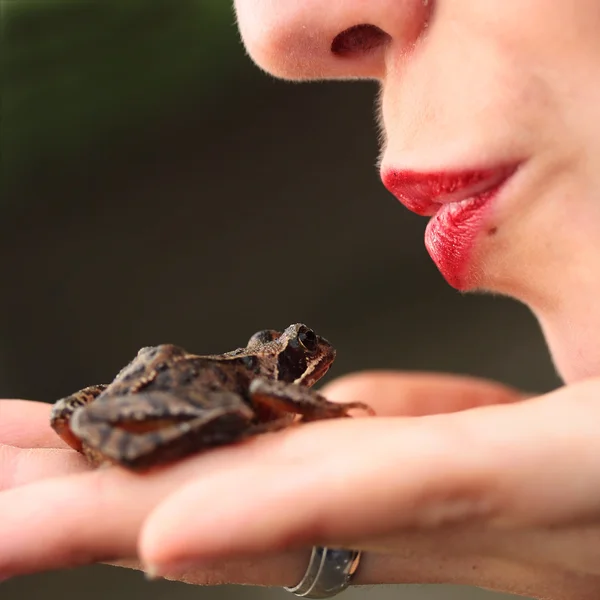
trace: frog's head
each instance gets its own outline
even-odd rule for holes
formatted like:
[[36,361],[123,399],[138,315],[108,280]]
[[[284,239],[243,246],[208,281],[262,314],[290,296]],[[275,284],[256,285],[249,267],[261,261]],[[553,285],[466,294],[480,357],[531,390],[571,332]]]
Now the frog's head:
[[283,332],[272,330],[266,330],[255,333],[249,340],[246,350],[259,357],[262,367],[273,378],[310,387],[325,375],[335,358],[336,352],[332,345],[324,338],[318,335],[304,324],[299,323],[288,326]]

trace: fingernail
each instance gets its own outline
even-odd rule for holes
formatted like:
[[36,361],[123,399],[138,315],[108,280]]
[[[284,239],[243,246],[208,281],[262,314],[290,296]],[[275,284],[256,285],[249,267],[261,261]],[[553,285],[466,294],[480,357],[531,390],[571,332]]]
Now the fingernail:
[[145,577],[147,580],[152,581],[161,578],[161,571],[159,565],[148,564],[143,567]]
[[181,576],[192,569],[198,567],[198,562],[186,561],[167,564],[159,564],[149,563],[144,566],[144,572],[147,580],[151,581],[169,576],[170,577],[177,577]]

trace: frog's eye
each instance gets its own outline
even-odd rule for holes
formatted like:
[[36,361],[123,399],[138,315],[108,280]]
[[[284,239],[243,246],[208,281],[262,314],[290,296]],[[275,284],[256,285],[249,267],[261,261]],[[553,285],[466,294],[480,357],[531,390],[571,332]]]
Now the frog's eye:
[[318,346],[318,342],[316,334],[310,329],[306,327],[304,327],[299,330],[298,335],[298,340],[300,344],[303,348],[309,352],[314,352]]

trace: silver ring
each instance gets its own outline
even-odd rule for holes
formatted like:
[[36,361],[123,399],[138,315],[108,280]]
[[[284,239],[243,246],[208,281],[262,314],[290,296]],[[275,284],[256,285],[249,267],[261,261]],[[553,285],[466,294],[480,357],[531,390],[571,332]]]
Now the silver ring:
[[307,569],[301,581],[295,587],[285,587],[284,589],[300,597],[309,598],[330,598],[345,590],[349,585],[354,574],[358,568],[362,552],[355,550],[337,549],[315,546],[312,551]]

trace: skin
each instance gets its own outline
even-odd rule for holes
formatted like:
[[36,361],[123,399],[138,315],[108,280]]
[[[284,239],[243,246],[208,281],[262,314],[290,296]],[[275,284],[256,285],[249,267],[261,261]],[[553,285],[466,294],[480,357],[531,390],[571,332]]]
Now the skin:
[[[439,582],[461,583],[550,600],[592,600],[600,595],[600,438],[597,425],[600,420],[600,281],[600,62],[600,5],[595,0],[500,2],[496,0],[445,0],[427,3],[408,0],[277,0],[237,0],[238,23],[249,54],[263,70],[285,79],[372,78],[381,81],[381,122],[387,138],[382,153],[383,167],[437,171],[519,161],[520,170],[493,211],[496,234],[478,239],[469,267],[477,274],[473,288],[510,295],[527,304],[538,318],[565,386],[551,393],[531,398],[492,382],[430,374],[367,372],[340,379],[324,391],[332,401],[370,400],[379,417],[315,423],[195,457],[143,477],[115,468],[90,472],[80,455],[64,447],[48,426],[49,407],[35,402],[0,401],[0,577],[99,561],[139,560],[152,572],[200,584],[224,582],[279,585],[296,583],[306,566],[307,548],[313,544],[345,544],[367,550],[356,583]],[[336,38],[343,55],[331,54],[332,41],[349,27],[366,23],[377,25],[386,35]],[[247,481],[254,494],[238,494]]]

